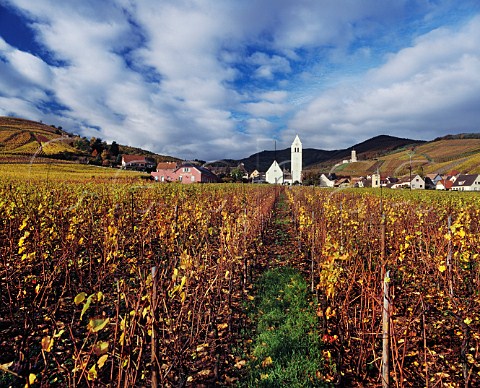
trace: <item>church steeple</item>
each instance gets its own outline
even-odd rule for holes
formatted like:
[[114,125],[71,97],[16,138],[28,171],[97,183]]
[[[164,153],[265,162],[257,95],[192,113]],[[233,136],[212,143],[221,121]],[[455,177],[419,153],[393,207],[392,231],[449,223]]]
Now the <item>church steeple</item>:
[[298,135],[297,134],[291,146],[291,163],[292,183],[297,183],[295,182],[302,183],[302,144]]

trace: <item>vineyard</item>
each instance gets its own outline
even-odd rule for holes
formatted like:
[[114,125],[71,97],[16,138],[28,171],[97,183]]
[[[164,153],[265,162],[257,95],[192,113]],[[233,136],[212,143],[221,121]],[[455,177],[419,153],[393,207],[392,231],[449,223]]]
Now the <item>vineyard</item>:
[[[478,386],[480,382],[480,341],[479,249],[480,197],[466,193],[427,193],[364,191],[332,191],[309,187],[280,188],[268,185],[160,185],[133,180],[101,181],[58,180],[54,183],[40,179],[26,183],[9,177],[0,183],[0,386],[26,386],[272,386],[271,377],[283,372],[274,349],[266,346],[263,336],[290,330],[288,315],[296,311],[294,322],[309,318],[292,344],[308,337],[311,358],[318,364],[301,386],[380,386],[386,378],[392,387],[427,386]],[[274,275],[262,276],[267,270],[284,267],[294,268],[279,272],[282,288],[261,285]],[[266,316],[265,309],[276,299],[275,312],[288,314],[286,319]],[[267,297],[259,307],[257,293],[273,290],[284,297]],[[247,311],[257,308],[262,324]],[[384,307],[385,286],[389,288],[388,307]],[[387,352],[387,378],[381,358]]]

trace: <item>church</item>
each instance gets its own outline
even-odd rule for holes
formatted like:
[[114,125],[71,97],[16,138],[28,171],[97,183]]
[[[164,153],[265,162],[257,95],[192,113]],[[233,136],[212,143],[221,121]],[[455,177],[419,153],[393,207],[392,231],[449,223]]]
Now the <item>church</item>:
[[[302,182],[302,144],[298,135],[297,134],[291,146],[291,157],[290,161],[291,165],[291,178],[287,177],[284,170],[275,159],[272,164],[266,173],[266,182],[273,184],[293,184]],[[281,162],[282,165],[288,162],[288,161]]]

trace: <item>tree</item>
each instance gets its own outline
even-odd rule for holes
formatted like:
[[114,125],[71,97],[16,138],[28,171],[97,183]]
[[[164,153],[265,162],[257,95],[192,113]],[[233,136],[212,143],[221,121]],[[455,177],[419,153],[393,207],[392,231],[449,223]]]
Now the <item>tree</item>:
[[104,149],[101,154],[101,157],[102,161],[108,160],[110,158],[110,154],[108,150],[106,149]]
[[97,151],[97,154],[101,154],[104,148],[105,148],[101,138],[97,138],[93,137],[90,140],[90,145],[92,149]]
[[114,141],[113,141],[109,148],[110,154],[115,157],[119,154],[120,151],[119,148],[118,144]]

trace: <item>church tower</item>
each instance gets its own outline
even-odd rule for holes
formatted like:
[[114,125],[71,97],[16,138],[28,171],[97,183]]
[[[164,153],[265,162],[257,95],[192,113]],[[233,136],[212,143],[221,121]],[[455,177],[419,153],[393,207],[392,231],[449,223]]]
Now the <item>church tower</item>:
[[292,184],[296,182],[301,183],[302,181],[302,144],[300,140],[297,134],[291,146],[291,164]]
[[356,152],[353,148],[351,152],[351,157],[350,162],[353,163],[357,162],[357,157]]

